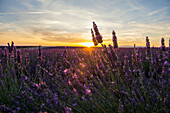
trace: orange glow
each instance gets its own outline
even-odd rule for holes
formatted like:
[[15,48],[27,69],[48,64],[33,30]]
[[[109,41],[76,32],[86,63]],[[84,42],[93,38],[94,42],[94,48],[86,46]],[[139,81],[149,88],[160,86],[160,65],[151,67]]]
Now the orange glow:
[[90,47],[94,46],[93,42],[86,42],[82,43],[78,43],[83,46]]
[[[52,38],[52,40],[48,40],[51,38],[47,38],[47,36],[41,35],[44,33],[42,30],[42,34],[34,34],[29,32],[22,31],[18,32],[10,31],[5,31],[1,33],[0,34],[0,46],[7,46],[7,43],[14,42],[15,46],[40,46],[38,45],[45,46],[73,46],[80,47],[78,46],[90,47],[94,47],[94,45],[91,39],[92,38],[86,38],[89,36],[81,36],[82,35],[80,34],[70,34],[61,35],[61,38]],[[145,37],[141,37],[141,39],[139,40],[132,40],[133,38],[130,39],[130,37],[124,37],[126,38],[120,37],[118,35],[118,45],[119,47],[124,46],[133,46],[135,43],[137,47],[138,46],[145,46]],[[158,36],[150,38],[150,45],[156,47],[160,47],[161,45],[161,39],[160,37],[165,37],[165,46],[168,47],[169,45],[169,39],[170,35],[161,35],[159,38]],[[70,38],[74,39],[74,37],[78,36],[80,35],[80,38],[82,39],[78,39],[66,41],[66,38],[64,37],[71,36],[73,35],[75,36],[71,37]],[[109,44],[113,45],[113,42],[110,40],[112,39],[108,37],[109,40],[104,40],[103,44],[105,44],[108,46]],[[95,47],[101,47],[101,44],[99,44]],[[53,36],[53,32],[52,33],[49,37],[52,37]],[[58,35],[56,34],[54,34],[54,36],[56,36]]]

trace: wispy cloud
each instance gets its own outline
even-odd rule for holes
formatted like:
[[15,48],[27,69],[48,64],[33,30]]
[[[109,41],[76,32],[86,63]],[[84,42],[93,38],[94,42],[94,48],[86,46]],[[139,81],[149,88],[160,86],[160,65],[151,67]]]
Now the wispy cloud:
[[[15,0],[11,2],[10,0],[6,0],[1,3],[2,8],[0,8],[0,37],[4,32],[3,37],[7,37],[7,32],[17,36],[18,37],[26,39],[30,37],[33,37],[44,44],[55,42],[57,44],[61,43],[65,44],[65,42],[68,44],[83,42],[86,42],[91,40],[90,28],[92,27],[92,23],[94,20],[97,24],[100,31],[103,36],[106,43],[111,43],[112,33],[111,35],[112,30],[115,30],[117,34],[119,42],[125,45],[133,45],[134,43],[142,45],[145,45],[145,36],[148,35],[156,46],[160,44],[158,39],[165,36],[165,42],[169,37],[170,25],[169,18],[170,20],[169,11],[170,7],[166,6],[166,0],[164,1],[159,0],[155,2],[155,6],[148,1],[145,2],[133,0],[105,0],[107,1],[99,0],[78,0],[80,1],[73,0],[67,1],[69,0],[26,0],[19,2],[19,0]],[[168,44],[166,41],[166,45]]]
[[65,33],[67,32],[63,33],[62,31],[58,30],[59,31],[55,30],[46,29],[36,28],[32,28],[31,31],[32,29],[32,33],[33,35],[41,37],[41,39],[47,41],[52,42],[56,42],[65,43],[63,42],[77,43],[88,42],[89,40],[90,39],[85,39],[87,38],[83,37],[83,34],[79,33]]
[[43,14],[45,12],[10,12],[8,13],[0,13],[0,15],[14,15],[27,14]]
[[158,13],[164,13],[162,12],[169,8],[165,7],[164,7],[162,8],[161,9],[150,12],[148,15],[151,16]]

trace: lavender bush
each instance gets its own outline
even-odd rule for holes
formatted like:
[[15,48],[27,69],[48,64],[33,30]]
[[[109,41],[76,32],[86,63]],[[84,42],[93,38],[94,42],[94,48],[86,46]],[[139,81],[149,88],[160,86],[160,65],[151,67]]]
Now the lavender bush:
[[96,47],[100,43],[103,48],[86,48],[72,49],[68,48],[62,49],[42,49],[40,45],[38,49],[31,50],[23,49],[18,51],[13,42],[6,48],[0,50],[0,112],[36,112],[43,113],[41,112],[75,113],[79,112],[84,113],[103,113],[145,113],[150,112],[169,113],[169,96],[168,92],[169,80],[169,63],[170,49],[165,47],[164,43],[164,39],[162,39],[160,48],[150,47],[149,38],[146,38],[146,48],[123,48],[118,48],[116,33],[113,30],[113,45],[106,46],[103,42],[102,36],[99,32],[97,25],[93,22],[93,29],[91,29],[93,42]]

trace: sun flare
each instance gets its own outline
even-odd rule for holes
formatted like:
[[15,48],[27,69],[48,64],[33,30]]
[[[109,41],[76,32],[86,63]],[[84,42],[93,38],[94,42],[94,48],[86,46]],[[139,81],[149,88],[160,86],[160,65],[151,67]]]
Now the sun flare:
[[79,44],[87,47],[91,47],[94,46],[93,42],[83,42],[85,43],[81,43]]

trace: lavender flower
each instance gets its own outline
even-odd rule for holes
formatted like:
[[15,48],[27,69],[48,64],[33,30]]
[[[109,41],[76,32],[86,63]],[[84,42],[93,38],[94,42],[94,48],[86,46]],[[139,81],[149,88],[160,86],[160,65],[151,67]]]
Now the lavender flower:
[[8,42],[8,48],[10,54],[11,52],[10,44]]
[[20,63],[21,61],[20,51],[18,49],[17,54],[17,62]]
[[40,59],[42,54],[41,50],[41,46],[39,44],[39,57]]
[[95,47],[96,45],[97,47],[98,43],[94,35],[94,33],[92,29],[91,28],[92,40],[94,44]]
[[150,44],[148,36],[146,36],[146,54],[149,55],[150,55]]
[[96,24],[95,23],[94,21],[93,24],[93,30],[94,28],[96,38],[98,43],[102,43],[103,42],[102,37],[102,35],[100,34]]
[[164,38],[162,38],[161,41],[161,47],[162,51],[165,51],[165,45]]
[[86,90],[86,94],[91,95],[92,95],[91,90],[87,89]]
[[97,35],[95,36],[100,35],[99,31],[95,22],[93,22],[93,28],[95,32],[95,35]]
[[112,35],[113,33],[113,39],[112,39],[114,47],[114,48],[118,48],[118,46],[116,34],[114,30],[113,29]]
[[109,45],[109,53],[111,54],[112,58],[112,59],[115,63],[117,61],[117,57],[115,53],[115,50],[114,52],[111,45]]
[[11,51],[15,50],[14,49],[14,42],[12,40],[11,47]]
[[102,47],[102,51],[105,53],[107,53],[107,49],[105,43]]
[[66,107],[66,113],[70,113],[72,109],[70,107]]

